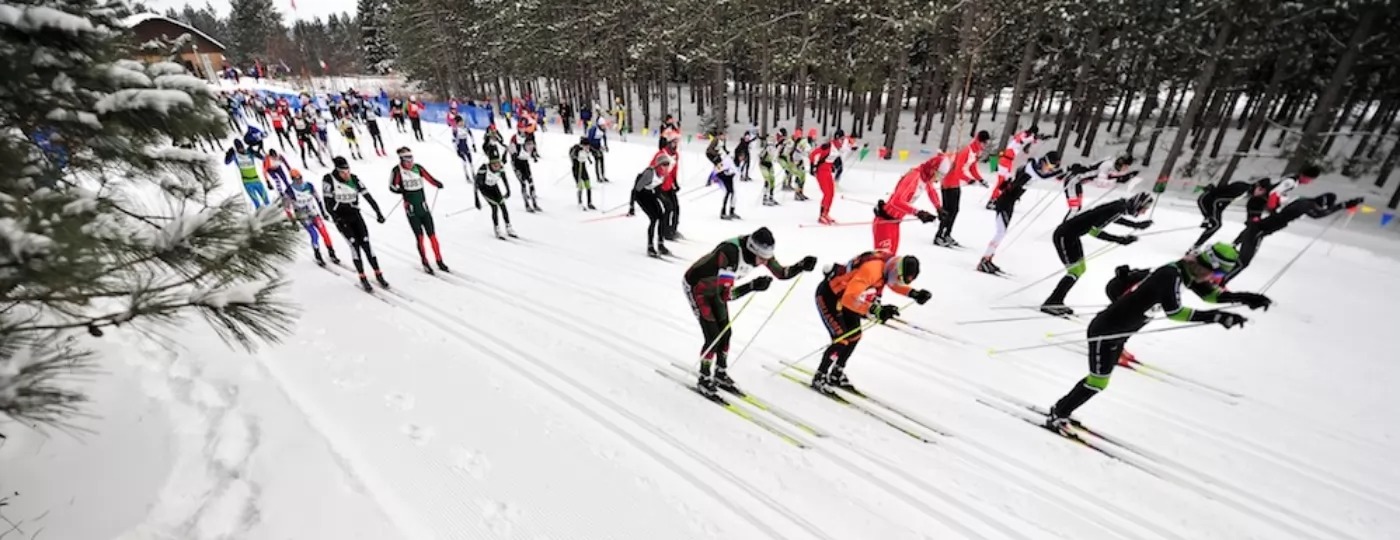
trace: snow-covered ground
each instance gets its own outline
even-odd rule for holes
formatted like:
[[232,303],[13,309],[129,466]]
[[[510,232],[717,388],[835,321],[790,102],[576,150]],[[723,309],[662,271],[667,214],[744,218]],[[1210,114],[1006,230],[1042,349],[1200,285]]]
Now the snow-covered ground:
[[[732,374],[741,385],[824,432],[799,448],[690,393],[656,371],[693,361],[703,343],[680,287],[685,264],[645,258],[644,217],[608,219],[576,210],[565,154],[574,139],[555,130],[540,134],[542,161],[534,165],[543,214],[525,214],[518,193],[508,201],[520,242],[494,239],[488,213],[472,209],[472,193],[442,125],[426,125],[430,140],[420,144],[382,120],[389,148],[410,146],[419,162],[448,184],[433,203],[451,279],[423,275],[401,209],[369,231],[394,295],[360,293],[345,272],[316,268],[308,252],[291,270],[293,296],[304,312],[283,343],[251,355],[228,351],[196,322],[174,334],[172,348],[134,340],[106,343],[108,375],[95,382],[95,435],[79,440],[11,431],[0,452],[6,490],[19,490],[0,514],[45,538],[787,538],[860,539],[985,538],[1394,538],[1400,529],[1397,410],[1400,381],[1387,313],[1400,293],[1394,240],[1333,229],[1268,290],[1277,305],[1242,329],[1201,328],[1143,336],[1129,343],[1139,358],[1186,380],[1169,382],[1121,369],[1109,390],[1079,411],[1082,421],[1142,449],[1144,470],[1054,436],[986,405],[1008,396],[1048,406],[1087,370],[1084,353],[1055,347],[989,356],[988,349],[1043,343],[1047,333],[1081,331],[1077,323],[1045,318],[990,324],[957,323],[1035,314],[989,306],[1039,304],[1054,282],[1000,297],[1059,269],[1048,238],[1065,205],[1052,185],[1029,193],[1018,211],[1030,224],[997,258],[1011,280],[972,271],[993,228],[981,188],[970,188],[954,235],[969,249],[953,251],[931,246],[933,226],[905,224],[902,250],[925,261],[918,284],[934,292],[932,303],[906,311],[906,320],[953,336],[951,340],[879,327],[868,332],[850,363],[849,375],[862,388],[948,432],[921,442],[770,371],[822,346],[828,339],[812,305],[815,273],[760,294],[736,320]],[[786,264],[812,253],[824,263],[845,261],[872,246],[868,226],[816,227],[816,201],[761,207],[758,182],[739,184],[739,221],[718,220],[719,194],[704,185],[703,144],[682,147],[682,242],[670,244],[684,262],[697,258],[721,240],[767,225]],[[1152,235],[1095,259],[1067,303],[1097,304],[1114,265],[1157,266],[1182,255],[1197,230]],[[884,195],[910,163],[852,163],[832,215],[847,223],[871,219],[869,202]],[[625,205],[632,178],[655,152],[654,137],[614,140],[606,161],[613,183],[594,186],[595,203],[604,210]],[[1300,223],[1270,239],[1235,288],[1262,288],[1324,225]],[[389,214],[388,157],[352,162]],[[1154,231],[1197,225],[1195,210],[1162,203]],[[1240,229],[1237,218],[1216,237],[1228,241]],[[1030,220],[1042,195],[1050,210]]]

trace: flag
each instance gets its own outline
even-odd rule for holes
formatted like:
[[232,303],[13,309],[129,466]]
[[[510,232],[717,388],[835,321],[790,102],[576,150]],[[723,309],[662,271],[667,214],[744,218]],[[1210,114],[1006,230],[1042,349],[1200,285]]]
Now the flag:
[[1376,212],[1376,208],[1366,205],[1360,205],[1360,212],[1363,214],[1370,214]]
[[1395,212],[1384,212],[1381,217],[1380,222],[1380,226],[1383,227],[1387,226],[1393,220],[1395,216]]
[[290,0],[290,4],[293,10],[293,11],[297,10],[297,6],[296,5],[295,0]]
[[909,151],[904,149],[898,151],[900,161],[906,161],[909,155]]
[[859,152],[858,160],[864,161],[869,152],[869,148],[870,147],[866,146],[861,148]]
[[323,71],[324,72],[328,72],[328,67],[324,60],[318,60],[318,62]]

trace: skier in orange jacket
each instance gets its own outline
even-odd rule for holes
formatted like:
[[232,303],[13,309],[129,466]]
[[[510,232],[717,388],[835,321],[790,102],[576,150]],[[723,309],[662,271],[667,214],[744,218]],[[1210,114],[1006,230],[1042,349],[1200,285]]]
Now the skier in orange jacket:
[[862,336],[861,328],[869,318],[884,323],[900,315],[899,307],[879,302],[886,287],[923,305],[932,297],[928,290],[913,289],[910,285],[919,274],[920,266],[918,259],[912,256],[897,256],[878,250],[859,255],[844,265],[835,264],[827,269],[824,280],[816,289],[817,309],[833,341],[826,350],[810,385],[815,389],[825,391],[828,385],[849,390],[855,390],[844,372],[846,363]]

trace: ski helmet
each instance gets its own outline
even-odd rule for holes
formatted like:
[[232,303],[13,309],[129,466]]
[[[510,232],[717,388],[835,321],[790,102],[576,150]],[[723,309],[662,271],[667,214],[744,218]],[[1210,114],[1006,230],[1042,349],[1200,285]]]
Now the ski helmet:
[[976,141],[984,144],[990,141],[991,137],[988,131],[984,130],[977,132]]
[[838,140],[845,138],[845,133],[843,129],[837,128],[833,135],[833,139]]
[[342,156],[337,156],[333,158],[333,165],[335,169],[342,170],[349,170],[349,165],[348,160]]
[[673,160],[669,154],[662,152],[657,158],[655,163],[655,167],[659,168],[663,168],[671,166],[673,162]]
[[1134,163],[1134,159],[1130,156],[1125,155],[1119,157],[1115,159],[1114,163],[1114,167],[1117,168],[1129,166]]
[[293,180],[298,180],[302,178],[302,174],[299,170],[295,169],[291,169],[290,176]]
[[1227,272],[1234,269],[1238,262],[1239,254],[1236,248],[1228,243],[1221,242],[1213,245],[1200,253],[1197,257],[1198,262],[1215,271]]
[[886,266],[886,281],[892,283],[897,283],[903,285],[908,285],[914,281],[918,276],[920,272],[920,262],[915,256],[899,256],[890,260]]
[[1315,164],[1308,164],[1300,169],[1297,176],[1298,176],[1299,183],[1306,184],[1321,175],[1322,172],[1320,167]]
[[1115,270],[1115,276],[1109,280],[1105,287],[1105,292],[1110,301],[1116,301],[1149,276],[1152,271],[1144,269],[1133,269],[1126,265],[1120,265]]
[[1052,164],[1057,165],[1061,164],[1061,156],[1059,152],[1053,150],[1046,153],[1044,157],[1045,161]]
[[771,259],[774,253],[775,241],[771,231],[765,227],[761,227],[749,235],[745,243],[746,249],[760,258],[767,259]]
[[1146,192],[1142,192],[1134,195],[1126,199],[1126,214],[1136,216],[1147,210],[1151,204],[1152,198],[1150,194]]

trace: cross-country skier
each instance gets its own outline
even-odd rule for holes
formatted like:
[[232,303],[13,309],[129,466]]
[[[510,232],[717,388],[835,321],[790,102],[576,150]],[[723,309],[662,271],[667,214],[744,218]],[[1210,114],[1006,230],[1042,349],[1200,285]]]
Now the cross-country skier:
[[736,145],[733,153],[736,166],[739,168],[741,180],[745,182],[751,181],[750,173],[751,161],[751,144],[756,140],[752,130],[746,130]]
[[765,133],[759,139],[760,149],[759,158],[760,172],[764,180],[764,191],[763,206],[774,206],[778,205],[774,192],[776,185],[774,169],[774,160],[777,154],[777,149],[771,137]]
[[423,242],[425,237],[431,245],[438,269],[446,272],[450,269],[444,264],[435,230],[435,223],[424,190],[424,181],[439,189],[443,189],[444,185],[436,179],[422,166],[414,162],[412,151],[406,147],[400,147],[396,152],[400,162],[391,170],[389,182],[389,191],[403,196],[402,204],[410,227],[415,237],[415,245],[420,256],[420,262],[425,273],[432,274],[435,272],[429,262]]
[[390,110],[391,116],[396,128],[399,133],[406,133],[405,120],[405,104],[403,100],[397,97],[390,100]]
[[647,232],[647,254],[652,257],[663,255],[670,255],[670,251],[665,247],[662,232],[658,227],[665,215],[660,198],[659,188],[672,165],[670,156],[663,154],[657,158],[655,165],[649,166],[638,175],[634,184],[629,202],[628,216],[635,216],[635,206],[641,206],[649,221]]
[[1001,274],[1002,270],[993,261],[997,248],[1005,236],[1013,215],[1015,206],[1024,193],[1028,184],[1035,180],[1054,180],[1060,178],[1064,173],[1060,168],[1061,159],[1059,153],[1052,150],[1042,157],[1028,161],[1016,174],[1014,179],[1004,186],[1000,195],[993,200],[995,213],[994,218],[996,227],[994,235],[976,269],[981,272],[992,274]]
[[389,288],[389,284],[384,278],[371,248],[368,231],[359,206],[361,195],[375,213],[377,222],[384,223],[385,217],[374,199],[357,176],[351,173],[348,160],[340,155],[333,158],[334,170],[322,178],[322,193],[324,204],[329,211],[332,221],[351,246],[354,265],[362,287],[366,292],[373,290],[365,273],[363,260],[367,259],[374,272],[376,280],[381,287]]
[[235,164],[239,171],[245,191],[250,198],[255,209],[259,209],[263,206],[269,204],[269,200],[263,179],[259,176],[257,164],[260,155],[245,147],[243,140],[235,139],[233,142],[234,146],[226,151],[224,164]]
[[1276,213],[1256,222],[1248,223],[1234,241],[1234,245],[1239,251],[1239,263],[1221,279],[1221,285],[1225,286],[1249,266],[1264,238],[1285,228],[1292,222],[1304,216],[1319,219],[1329,216],[1341,210],[1354,208],[1362,203],[1364,199],[1357,197],[1339,204],[1334,193],[1325,193],[1316,197],[1299,199],[1289,203]]
[[1082,211],[1083,195],[1083,184],[1088,181],[1101,186],[1111,183],[1124,184],[1133,180],[1140,171],[1127,169],[1135,162],[1131,156],[1121,156],[1111,161],[1105,160],[1086,166],[1079,164],[1069,166],[1069,174],[1065,177],[1063,187],[1068,209],[1063,221],[1067,221]]
[[[263,161],[262,169],[269,188],[274,189],[276,193],[285,193],[290,185],[289,176],[289,171],[294,170],[284,157],[278,153],[276,149],[269,149],[267,154]],[[279,180],[274,184],[273,179]]]
[[410,96],[409,102],[405,108],[405,113],[409,120],[415,139],[421,142],[424,141],[421,120],[421,115],[424,109],[424,105],[416,99],[416,96]]
[[333,249],[333,243],[327,231],[323,220],[327,215],[323,200],[318,197],[313,184],[305,180],[299,170],[291,169],[291,182],[287,189],[285,197],[295,222],[303,227],[309,235],[316,263],[321,266],[325,264],[320,249],[320,243],[324,241],[329,258],[333,264],[341,264]]
[[900,225],[907,216],[914,215],[923,223],[933,222],[938,217],[934,214],[914,207],[913,202],[922,186],[937,213],[942,213],[942,204],[939,197],[936,180],[938,174],[946,174],[950,167],[951,154],[939,153],[904,174],[898,181],[894,189],[887,199],[877,201],[874,211],[875,219],[872,223],[872,232],[875,249],[897,255],[900,241]]
[[362,151],[358,143],[356,130],[351,116],[347,115],[338,120],[338,127],[341,134],[345,140],[353,158],[356,159],[363,159]]
[[474,137],[465,122],[461,120],[460,115],[457,115],[457,121],[453,122],[452,132],[456,153],[463,165],[463,169],[469,174],[475,167],[472,152],[475,146]]
[[530,162],[530,155],[533,149],[533,144],[527,141],[522,145],[517,133],[511,137],[507,150],[516,176],[520,184],[520,190],[526,211],[532,213],[541,211],[538,204]]
[[1053,235],[1054,247],[1067,272],[1041,306],[1039,311],[1056,316],[1073,315],[1073,310],[1064,304],[1065,297],[1087,269],[1080,237],[1086,234],[1104,240],[1128,246],[1137,241],[1136,235],[1118,236],[1102,230],[1110,224],[1117,224],[1140,230],[1151,226],[1152,220],[1139,222],[1128,220],[1122,216],[1139,216],[1147,211],[1153,201],[1149,193],[1138,193],[1128,198],[1111,201],[1084,212],[1057,226]]
[[1223,185],[1207,184],[1198,198],[1197,205],[1203,215],[1203,221],[1200,226],[1204,230],[1188,251],[1195,251],[1215,234],[1222,227],[1224,210],[1238,198],[1248,193],[1255,197],[1262,197],[1269,192],[1268,179],[1260,179],[1251,182],[1241,181],[1233,182]]
[[782,191],[795,191],[794,200],[802,201],[806,199],[795,182],[805,182],[805,172],[796,170],[792,156],[796,143],[796,136],[789,137],[786,128],[780,128],[775,140],[778,163],[784,172]]
[[381,134],[378,122],[378,113],[374,114],[365,114],[364,121],[368,133],[372,140],[372,144],[377,156],[386,156],[387,152]]
[[504,239],[500,226],[500,218],[504,218],[507,235],[513,238],[517,236],[511,224],[508,210],[504,201],[510,197],[510,188],[503,164],[499,158],[492,158],[489,163],[481,166],[475,176],[474,189],[475,207],[481,209],[481,198],[483,194],[491,208],[494,231],[496,238]]
[[848,390],[855,390],[845,373],[847,361],[862,337],[861,327],[870,319],[884,324],[901,313],[897,306],[880,302],[885,287],[899,294],[909,297],[921,305],[931,299],[931,293],[926,290],[912,289],[911,284],[920,272],[920,261],[912,256],[897,256],[881,249],[861,254],[843,265],[833,264],[826,272],[824,281],[817,287],[815,295],[818,313],[832,340],[826,349],[810,384],[814,389],[826,391],[828,385]]
[[265,132],[250,123],[247,128],[243,136],[243,141],[250,150],[259,155],[263,154],[264,148],[264,140],[266,136]]
[[678,232],[679,214],[679,201],[678,194],[680,187],[678,179],[679,161],[679,135],[669,138],[666,145],[653,156],[652,163],[653,167],[657,164],[663,154],[669,157],[671,164],[660,188],[660,197],[665,215],[662,221],[663,235],[665,239],[673,241],[684,237]]
[[834,163],[849,151],[852,145],[841,128],[836,128],[832,139],[824,143],[812,152],[810,159],[815,168],[815,175],[823,195],[821,202],[818,223],[829,225],[836,223],[828,214],[834,200],[835,190]]
[[727,375],[727,357],[731,332],[727,302],[741,298],[749,293],[769,289],[772,277],[762,276],[741,284],[735,284],[756,267],[763,267],[780,280],[792,279],[800,273],[814,269],[818,259],[808,255],[799,263],[785,267],[773,258],[775,243],[772,233],[766,228],[760,228],[753,233],[726,240],[690,266],[684,274],[685,293],[704,335],[698,386],[702,393],[714,394],[717,387],[732,391],[737,391],[734,381]]
[[722,157],[729,154],[729,150],[727,147],[726,134],[720,131],[716,130],[709,133],[709,141],[705,153],[706,159],[712,164],[716,166],[720,165]]
[[720,157],[720,162],[716,167],[714,175],[724,191],[724,197],[721,203],[721,210],[720,219],[725,220],[739,219],[734,209],[736,197],[735,190],[735,180],[739,172],[731,157],[726,153]]
[[602,119],[590,123],[587,129],[585,139],[589,151],[592,155],[598,182],[603,183],[611,182],[606,178],[604,152],[608,151],[608,147],[606,133],[606,128],[601,125]]
[[324,161],[314,141],[313,124],[308,109],[303,109],[301,113],[294,116],[292,122],[293,128],[297,138],[297,144],[304,167],[309,167],[306,158],[306,154],[309,149],[316,158],[319,164],[323,166],[325,165]]
[[1247,224],[1263,219],[1265,213],[1274,214],[1290,200],[1290,193],[1300,185],[1306,185],[1322,173],[1319,166],[1312,164],[1304,166],[1296,175],[1285,175],[1276,181],[1268,180],[1263,183],[1268,193],[1252,196],[1247,203]]
[[275,110],[270,113],[272,128],[278,138],[279,147],[285,151],[287,145],[295,146],[292,141],[287,128],[287,120],[285,115],[279,110]]
[[975,182],[986,185],[977,163],[980,156],[990,138],[990,134],[986,130],[978,132],[972,141],[954,155],[950,171],[942,178],[942,219],[933,243],[941,247],[957,247],[961,245],[950,236],[960,210],[961,186]]
[[[588,150],[586,137],[580,137],[579,142],[569,149],[569,156],[572,168],[572,174],[576,184],[577,200],[578,205],[581,210],[596,210],[592,202],[591,191],[591,184],[588,171],[593,154]],[[587,198],[585,205],[585,193]]]
[[507,149],[505,141],[503,136],[497,127],[493,124],[488,124],[482,143],[482,151],[488,161],[492,159],[498,159],[503,161]]
[[790,175],[795,175],[794,188],[794,200],[805,201],[809,199],[805,194],[805,181],[809,171],[808,160],[812,147],[811,143],[806,137],[802,137],[800,132],[795,131],[790,139],[791,145],[788,150],[788,166]]
[[1225,291],[1210,283],[1214,274],[1228,271],[1235,266],[1239,254],[1231,245],[1219,243],[1198,255],[1191,255],[1156,269],[1139,282],[1126,282],[1140,276],[1144,272],[1120,272],[1108,285],[1110,295],[1121,294],[1105,309],[1095,316],[1087,328],[1089,374],[1078,382],[1050,410],[1045,426],[1063,433],[1069,429],[1071,415],[1091,398],[1106,388],[1111,374],[1131,334],[1137,332],[1151,320],[1146,314],[1159,304],[1168,319],[1181,322],[1216,323],[1228,328],[1244,325],[1247,319],[1239,314],[1218,310],[1197,310],[1181,305],[1180,288],[1184,284],[1205,301],[1213,303],[1240,303],[1252,309],[1268,308],[1272,301],[1263,294]]
[[[528,151],[528,157],[537,163],[539,158],[535,133],[542,124],[537,120],[534,113],[527,111],[523,112],[517,123],[517,135],[523,135],[525,147]],[[516,135],[512,135],[512,139],[515,139]]]

